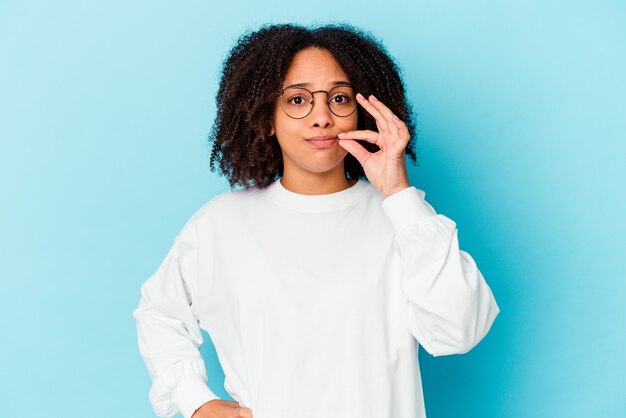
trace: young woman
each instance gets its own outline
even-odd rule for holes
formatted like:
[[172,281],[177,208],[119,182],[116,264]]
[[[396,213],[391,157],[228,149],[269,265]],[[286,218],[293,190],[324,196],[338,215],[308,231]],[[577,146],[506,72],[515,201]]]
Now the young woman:
[[[470,254],[460,250],[455,222],[436,212],[424,199],[425,193],[410,185],[405,162],[407,154],[415,161],[413,118],[396,65],[376,39],[350,26],[325,26],[312,29],[294,25],[273,25],[241,37],[224,64],[217,100],[217,116],[212,135],[211,169],[218,168],[237,189],[210,199],[185,225],[156,273],[142,286],[141,302],[135,311],[140,349],[154,383],[149,395],[157,416],[169,417],[180,411],[184,417],[203,418],[253,417],[258,418],[413,418],[425,416],[416,344],[435,356],[466,353],[487,334],[500,309]],[[225,388],[236,402],[221,400],[209,388],[204,364],[198,348],[202,342],[201,328],[210,334],[225,374]]]

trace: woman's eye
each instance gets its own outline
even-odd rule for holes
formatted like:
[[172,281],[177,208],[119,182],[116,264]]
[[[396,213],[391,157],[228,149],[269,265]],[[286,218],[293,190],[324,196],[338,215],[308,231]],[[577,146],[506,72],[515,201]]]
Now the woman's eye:
[[298,105],[302,105],[306,103],[305,99],[303,97],[297,96],[295,96],[291,98],[287,101],[291,104]]
[[348,102],[349,101],[349,97],[345,95],[336,95],[330,100],[333,102],[337,104],[344,104]]

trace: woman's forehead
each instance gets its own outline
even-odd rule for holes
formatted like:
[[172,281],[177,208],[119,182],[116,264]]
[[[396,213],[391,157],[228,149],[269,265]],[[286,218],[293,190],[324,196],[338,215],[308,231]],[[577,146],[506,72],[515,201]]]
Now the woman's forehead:
[[325,88],[347,83],[350,81],[341,66],[329,51],[317,48],[307,48],[297,53],[294,57],[284,79],[283,86],[296,85],[308,88],[318,86]]
[[[294,87],[310,89],[314,87],[313,83],[309,82],[304,82],[302,83],[295,83],[287,84],[282,88]],[[350,83],[347,79],[345,80],[338,80],[327,83],[329,87],[333,87],[350,85]]]

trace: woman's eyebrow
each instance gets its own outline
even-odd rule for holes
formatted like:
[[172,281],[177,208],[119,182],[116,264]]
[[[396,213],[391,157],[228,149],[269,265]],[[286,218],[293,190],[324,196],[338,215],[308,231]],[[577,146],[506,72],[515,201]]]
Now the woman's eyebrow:
[[[308,82],[304,83],[299,83],[291,84],[283,88],[298,87],[308,87],[312,84]],[[334,81],[330,83],[332,86],[345,85],[350,85],[350,82],[346,81]]]

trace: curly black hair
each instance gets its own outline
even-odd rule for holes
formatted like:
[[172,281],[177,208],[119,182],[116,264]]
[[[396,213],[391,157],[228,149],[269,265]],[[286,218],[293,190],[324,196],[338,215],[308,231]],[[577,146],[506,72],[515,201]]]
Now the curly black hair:
[[[210,170],[215,172],[215,165],[219,163],[219,169],[232,186],[265,188],[284,173],[282,153],[275,135],[270,136],[274,101],[295,54],[308,47],[316,47],[329,51],[342,67],[354,88],[365,96],[373,94],[389,107],[406,124],[411,137],[404,152],[416,163],[415,140],[416,133],[412,107],[405,94],[405,90],[398,66],[379,40],[369,33],[344,23],[308,28],[300,25],[288,24],[266,25],[257,30],[243,34],[231,50],[223,64],[218,92],[216,96],[217,114],[209,138],[212,147],[210,161]],[[344,168],[347,180],[366,177],[363,168],[355,157],[348,153],[344,161]],[[359,106],[357,128],[377,130],[374,118]],[[379,151],[379,146],[363,141],[359,141],[369,152]]]

